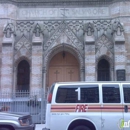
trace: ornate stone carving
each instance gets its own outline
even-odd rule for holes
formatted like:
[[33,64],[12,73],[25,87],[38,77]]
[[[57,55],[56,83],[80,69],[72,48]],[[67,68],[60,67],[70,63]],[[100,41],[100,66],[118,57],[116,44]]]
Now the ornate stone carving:
[[96,46],[96,53],[101,53],[98,55],[106,55],[104,54],[108,55],[110,54],[107,54],[108,52],[112,54],[114,53],[114,47],[113,49],[114,46],[108,39],[104,33],[96,43],[95,48]]
[[113,24],[113,30],[116,34],[117,36],[121,36],[124,31],[123,27],[119,21],[115,21]]
[[12,23],[8,23],[3,32],[4,33],[6,38],[10,38],[12,33],[14,33],[14,25]]
[[43,35],[43,31],[41,29],[40,25],[37,23],[33,31],[33,33],[34,33],[36,37],[40,37],[41,32]]
[[92,36],[94,31],[94,27],[92,23],[88,22],[90,23],[87,23],[85,24],[83,29],[85,34],[86,31],[87,35],[88,36]]
[[79,31],[83,31],[83,21],[81,20],[76,20],[74,21],[70,21],[68,24],[69,27],[71,28],[73,32],[78,33]]
[[20,22],[17,22],[16,25],[16,30],[21,32],[24,33],[24,31],[31,32],[33,28],[34,24],[34,22],[30,21],[24,21]]
[[15,49],[18,50],[23,47],[24,47],[29,50],[31,50],[31,43],[27,40],[25,36],[23,35],[19,41],[15,44]]
[[[62,45],[58,45],[60,46],[57,46],[49,50],[48,51],[44,56],[45,56],[44,59],[44,65],[47,70],[48,65],[49,67],[49,62],[52,57],[56,54],[62,50],[63,52],[62,47]],[[71,53],[77,57],[78,57],[80,65],[80,69],[82,69],[83,66],[84,68],[84,54],[82,55],[78,49],[73,47],[74,46],[70,46],[66,45],[65,50],[66,51]]]
[[97,31],[102,31],[100,30],[107,31],[109,28],[111,31],[112,27],[111,20],[96,20],[98,21],[93,21],[94,26]]
[[48,42],[44,44],[44,50],[47,50],[49,46],[53,44],[58,37],[59,36],[61,35],[62,31],[60,28],[51,36],[53,37],[49,37],[51,38],[47,41]]
[[49,35],[52,33],[60,26],[61,22],[62,21],[44,21],[43,24],[43,30],[49,32]]
[[78,36],[77,38],[76,36],[68,27],[66,30],[66,34],[70,39],[73,45],[80,50],[83,50],[84,48],[83,43],[81,43],[79,39],[78,40]]
[[44,45],[44,50],[47,50],[49,47],[50,46],[55,43],[59,36],[60,38],[61,34],[65,33],[65,36],[66,34],[69,38],[73,46],[76,46],[74,47],[81,49],[79,50],[83,50],[83,43],[81,43],[77,36],[73,33],[66,23],[63,21],[59,27],[55,32],[50,38]]

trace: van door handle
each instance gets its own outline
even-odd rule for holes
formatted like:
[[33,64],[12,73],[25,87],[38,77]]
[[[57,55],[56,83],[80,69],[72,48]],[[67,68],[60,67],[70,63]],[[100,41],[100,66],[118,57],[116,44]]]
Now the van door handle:
[[128,112],[128,106],[126,104],[124,107],[125,112]]

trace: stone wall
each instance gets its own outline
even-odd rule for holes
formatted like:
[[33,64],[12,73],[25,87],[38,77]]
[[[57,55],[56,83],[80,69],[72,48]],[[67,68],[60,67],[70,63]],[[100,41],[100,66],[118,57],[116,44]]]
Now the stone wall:
[[[16,90],[16,82],[17,66],[20,61],[25,58],[29,63],[31,68],[30,81],[30,90],[37,90],[44,85],[43,81],[46,82],[41,78],[45,78],[46,74],[43,76],[42,74],[44,66],[47,69],[49,58],[49,54],[53,54],[53,48],[55,51],[55,55],[58,51],[57,46],[62,46],[63,43],[66,48],[66,50],[77,56],[80,63],[80,74],[81,80],[85,79],[87,81],[93,81],[97,80],[97,65],[99,60],[102,56],[106,56],[110,65],[111,76],[111,80],[117,80],[116,74],[116,70],[126,70],[126,80],[130,80],[130,37],[129,39],[130,31],[130,2],[127,1],[123,2],[118,2],[111,4],[107,6],[95,7],[88,6],[80,7],[73,6],[65,7],[53,7],[49,6],[43,9],[42,6],[37,6],[36,8],[29,6],[21,6],[19,7],[14,4],[8,4],[6,3],[0,4],[0,71],[0,80],[2,91],[5,90],[12,91],[12,88]],[[11,34],[10,40],[6,37]],[[9,34],[7,31],[8,27],[10,30]],[[36,29],[40,29],[37,33]],[[35,28],[37,24],[39,27]],[[118,27],[120,28],[118,31]]]

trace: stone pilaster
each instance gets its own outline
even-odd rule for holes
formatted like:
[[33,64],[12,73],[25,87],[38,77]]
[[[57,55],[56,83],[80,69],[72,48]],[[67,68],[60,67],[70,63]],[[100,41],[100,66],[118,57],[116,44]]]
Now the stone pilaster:
[[33,35],[32,46],[32,66],[31,77],[32,75],[31,80],[31,92],[32,90],[35,91],[39,91],[42,86],[42,79],[43,81],[42,76],[42,61],[43,63],[42,59],[43,61],[42,56],[43,52],[42,47],[43,38],[42,34],[37,35],[35,34]]
[[[115,35],[114,39],[115,37],[114,41],[115,39],[115,44],[114,48],[115,52],[114,59],[115,57],[114,61],[115,59],[115,80],[124,80],[123,77],[119,77],[118,79],[117,75],[117,71],[120,72],[118,71],[123,71],[121,73],[126,70],[126,58],[127,60],[126,55],[125,40],[123,32],[123,30],[121,30],[121,25],[122,27],[121,23],[120,26],[118,23],[117,30],[115,31]],[[125,77],[125,74],[124,75]],[[120,78],[122,79],[119,79]]]
[[85,32],[85,81],[95,81],[96,80],[95,77],[96,77],[95,74],[95,41],[93,35],[92,36],[88,36]]
[[14,38],[13,34],[9,34],[11,35],[8,37],[4,36],[2,44],[2,62],[1,77],[1,92],[12,92],[13,86],[13,48]]

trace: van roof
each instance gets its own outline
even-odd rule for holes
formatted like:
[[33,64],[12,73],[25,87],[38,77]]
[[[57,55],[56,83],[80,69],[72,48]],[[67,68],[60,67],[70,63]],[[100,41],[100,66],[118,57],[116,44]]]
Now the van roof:
[[75,83],[79,84],[82,83],[80,84],[89,83],[130,83],[130,81],[75,81],[73,82],[55,82],[55,84],[77,84]]

